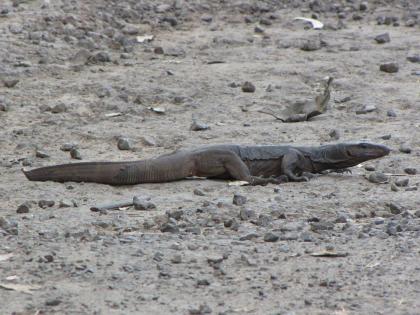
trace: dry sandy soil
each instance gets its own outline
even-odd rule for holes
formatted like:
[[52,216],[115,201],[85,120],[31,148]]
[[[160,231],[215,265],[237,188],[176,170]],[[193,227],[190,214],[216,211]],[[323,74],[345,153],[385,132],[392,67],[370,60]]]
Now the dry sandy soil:
[[[317,1],[166,1],[2,0],[0,6],[0,314],[420,314],[420,220],[419,175],[406,173],[420,172],[420,56],[420,5],[418,1]],[[394,150],[389,156],[353,168],[353,173],[324,175],[307,182],[259,187],[229,186],[227,181],[195,180],[121,187],[82,183],[29,182],[19,169],[75,162],[62,145],[75,144],[83,160],[132,160],[152,157],[178,149],[218,143],[318,145],[324,143],[364,140],[385,144]],[[283,123],[257,111],[263,108],[279,113],[286,107],[314,97],[326,76],[334,77],[328,112],[308,122]],[[89,208],[99,203],[129,199],[135,196],[149,199],[157,208],[145,211],[128,208],[93,213]],[[314,30],[293,17],[313,15],[326,24],[323,30]],[[366,179],[373,168],[388,175],[388,183],[376,184]],[[131,150],[119,150],[117,143],[120,136],[131,140]],[[380,64],[397,63],[397,73],[380,72]],[[247,80],[257,87],[254,93],[243,93],[240,85]],[[193,119],[211,128],[200,131],[189,130]],[[136,35],[154,34],[152,42],[136,43]],[[246,197],[246,203],[238,206],[232,203],[234,193]],[[312,255],[326,250],[342,257],[317,257]],[[388,32],[390,41],[380,44],[374,37]],[[265,242],[267,232],[278,236],[278,241]],[[150,107],[165,108],[164,115],[151,111]]]

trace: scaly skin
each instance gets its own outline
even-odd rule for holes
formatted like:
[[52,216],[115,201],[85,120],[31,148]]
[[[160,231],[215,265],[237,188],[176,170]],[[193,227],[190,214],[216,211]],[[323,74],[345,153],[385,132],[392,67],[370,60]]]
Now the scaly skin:
[[251,146],[229,145],[217,145],[205,147],[189,151],[179,151],[152,159],[128,162],[89,162],[59,165],[43,167],[28,171],[22,170],[30,181],[46,181],[50,180],[60,182],[72,181],[77,182],[93,182],[114,185],[128,185],[144,183],[168,182],[194,176],[225,179],[234,179],[248,182],[252,185],[264,185],[270,183],[279,183],[283,181],[307,181],[314,174],[329,171],[341,172],[365,161],[382,157],[390,153],[390,149],[383,145],[363,142],[359,143],[345,143],[312,147],[276,146]]

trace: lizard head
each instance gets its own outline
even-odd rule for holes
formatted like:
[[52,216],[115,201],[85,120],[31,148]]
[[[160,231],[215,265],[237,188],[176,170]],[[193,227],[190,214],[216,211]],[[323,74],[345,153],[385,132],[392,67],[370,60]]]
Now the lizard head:
[[329,167],[335,169],[352,167],[369,160],[379,158],[388,155],[391,150],[387,147],[383,145],[366,142],[359,142],[355,143],[344,143],[322,146],[315,156],[311,158],[313,162],[321,163],[325,167]]
[[349,167],[354,166],[366,161],[373,159],[379,158],[385,156],[389,154],[391,150],[384,145],[371,143],[367,142],[359,142],[357,143],[345,143],[337,144],[337,151],[340,152],[339,155],[345,157],[343,162],[347,164],[345,167]]

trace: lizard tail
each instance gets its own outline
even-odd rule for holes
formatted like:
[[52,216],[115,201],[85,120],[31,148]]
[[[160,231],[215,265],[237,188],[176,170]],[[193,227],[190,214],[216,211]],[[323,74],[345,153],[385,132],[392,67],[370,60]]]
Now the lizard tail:
[[47,181],[66,182],[70,181],[77,182],[92,182],[113,185],[130,185],[142,183],[148,183],[165,182],[182,179],[189,176],[190,169],[181,160],[167,157],[163,158],[128,162],[87,162],[66,164],[43,167],[30,170],[21,169],[29,181]]

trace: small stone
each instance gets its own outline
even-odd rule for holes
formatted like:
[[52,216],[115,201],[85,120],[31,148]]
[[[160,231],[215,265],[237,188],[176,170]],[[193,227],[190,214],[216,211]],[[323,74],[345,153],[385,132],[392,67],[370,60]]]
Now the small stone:
[[418,218],[420,218],[420,210],[418,210],[413,214]]
[[73,207],[73,202],[69,200],[63,199],[64,200],[60,200],[59,204],[59,208],[62,208]]
[[168,217],[178,221],[181,220],[184,214],[184,211],[181,209],[178,209],[174,210],[170,210],[166,211],[166,214]]
[[256,233],[249,233],[247,234],[246,234],[240,237],[239,240],[242,241],[251,240],[259,237],[260,236]]
[[32,205],[28,202],[26,202],[18,206],[17,210],[16,211],[17,213],[22,214],[29,213],[31,206]]
[[51,112],[54,113],[62,113],[66,111],[67,111],[67,107],[64,103],[61,103],[57,104],[51,108]]
[[240,206],[244,205],[247,201],[247,200],[246,196],[245,196],[238,194],[235,193],[233,197],[233,204],[239,206]]
[[368,8],[368,2],[361,2],[359,5],[359,10],[362,11],[366,11]]
[[202,190],[198,189],[194,189],[193,193],[195,194],[193,195],[201,196],[205,196],[205,194]]
[[170,263],[179,264],[182,262],[182,256],[178,254],[178,255],[173,256],[170,261],[172,262]]
[[128,150],[132,149],[131,142],[128,138],[119,138],[117,143],[118,149],[123,150]]
[[201,16],[201,20],[208,23],[212,22],[213,18],[212,16],[208,14],[205,14]]
[[46,306],[57,306],[62,303],[62,300],[58,299],[60,298],[55,298],[53,299],[48,299],[45,303]]
[[267,242],[275,242],[279,240],[279,235],[276,234],[272,232],[269,232],[264,235],[264,241]]
[[404,143],[400,145],[399,151],[403,153],[410,154],[412,150],[411,149],[408,144]]
[[413,63],[420,63],[420,54],[415,53],[417,54],[412,54],[408,56],[407,55],[407,60]]
[[329,135],[332,139],[337,140],[341,137],[340,136],[339,130],[335,129],[333,129],[329,131]]
[[70,154],[71,158],[79,160],[83,159],[82,158],[81,154],[78,149],[74,148],[73,147],[70,151]]
[[386,175],[380,172],[374,172],[369,175],[368,180],[373,183],[387,183],[389,181],[389,177]]
[[300,49],[304,51],[315,51],[320,49],[321,48],[321,44],[319,40],[306,40],[301,44]]
[[391,213],[395,215],[398,214],[402,213],[403,209],[403,207],[393,202],[390,202],[388,205],[389,208]]
[[369,104],[371,105],[365,105],[360,109],[356,111],[356,114],[364,114],[372,112],[377,110],[377,107],[375,105]]
[[379,35],[378,34],[375,38],[375,41],[379,44],[387,43],[390,42],[390,38],[389,33],[384,33]]
[[162,47],[155,47],[154,49],[154,53],[157,54],[164,54],[164,51]]
[[387,116],[390,117],[397,117],[397,116],[396,112],[392,109],[391,109],[387,111]]
[[133,199],[133,204],[135,209],[138,210],[149,210],[156,209],[156,205],[153,203],[140,197],[135,196]]
[[49,154],[48,154],[45,152],[40,150],[36,150],[35,155],[36,157],[41,158],[48,158],[50,157]]
[[388,73],[394,73],[398,72],[399,68],[398,64],[394,63],[385,63],[380,65],[380,71],[382,71]]
[[169,233],[179,233],[179,229],[178,226],[172,223],[168,222],[169,223],[165,223],[161,226],[160,231],[164,233],[168,232]]
[[249,82],[250,81],[246,81],[242,84],[241,88],[243,92],[248,93],[254,93],[256,89],[256,88],[253,83]]
[[152,146],[150,147],[156,146],[159,144],[156,141],[156,140],[149,136],[143,136],[141,139],[143,144],[147,146]]
[[207,124],[194,120],[191,126],[190,125],[190,130],[195,131],[201,131],[210,129],[210,128]]
[[384,135],[380,137],[382,140],[387,140],[391,139],[392,136],[389,134],[385,135]]
[[417,170],[416,168],[408,167],[404,169],[404,172],[407,174],[411,175],[415,175],[417,174]]
[[261,28],[263,27],[257,25],[256,27],[255,25],[254,31],[255,33],[259,33],[260,34],[265,32],[264,28]]
[[392,183],[391,186],[391,191],[398,192],[399,190],[399,189],[395,183]]
[[377,169],[372,165],[365,165],[365,167],[364,167],[366,171],[374,171]]
[[3,80],[3,82],[4,86],[8,88],[12,88],[16,86],[19,81],[18,79],[7,79]]
[[70,151],[74,148],[77,148],[77,144],[71,143],[67,143],[63,144],[60,148],[60,150],[65,151],[65,152]]
[[93,62],[111,62],[111,58],[109,54],[106,52],[99,52],[91,58]]
[[44,209],[48,207],[53,207],[55,203],[53,200],[39,200],[38,202],[38,206]]
[[409,182],[409,179],[407,178],[403,178],[405,179],[400,179],[395,181],[395,185],[398,187],[407,187]]
[[257,225],[260,226],[265,227],[269,226],[272,220],[272,218],[268,215],[264,214],[260,214],[257,221]]
[[284,244],[279,247],[279,251],[283,253],[287,253],[291,250],[290,249],[289,245],[285,244]]

